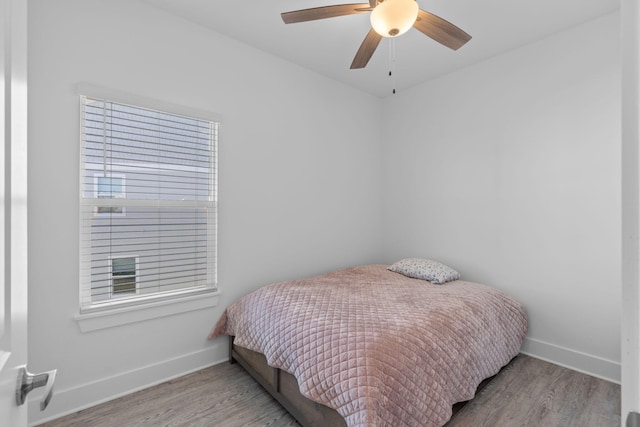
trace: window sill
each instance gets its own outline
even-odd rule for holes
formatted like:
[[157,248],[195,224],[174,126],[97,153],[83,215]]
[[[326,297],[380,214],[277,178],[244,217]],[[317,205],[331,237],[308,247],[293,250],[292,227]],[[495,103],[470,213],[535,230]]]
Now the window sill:
[[209,308],[217,306],[219,300],[220,292],[206,293],[208,294],[191,295],[172,299],[153,302],[141,305],[130,306],[83,314],[79,314],[74,317],[82,333],[90,332],[98,330],[172,315],[181,313]]

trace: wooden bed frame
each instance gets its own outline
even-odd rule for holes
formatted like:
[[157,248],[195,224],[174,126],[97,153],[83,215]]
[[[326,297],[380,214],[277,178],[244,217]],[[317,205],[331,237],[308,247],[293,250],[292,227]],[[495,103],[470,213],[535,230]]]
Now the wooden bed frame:
[[[269,366],[264,355],[233,344],[234,336],[229,339],[229,363],[237,362],[264,388],[304,427],[338,427],[347,426],[343,417],[334,409],[308,399],[300,393],[296,377],[280,369]],[[476,390],[476,394],[490,382],[495,376],[483,380]],[[454,404],[452,417],[469,401]]]
[[230,363],[237,362],[304,427],[324,427],[328,426],[337,427],[347,426],[344,419],[336,410],[311,400],[301,394],[295,377],[283,370],[269,366],[264,355],[233,344],[234,337],[230,337],[229,343]]

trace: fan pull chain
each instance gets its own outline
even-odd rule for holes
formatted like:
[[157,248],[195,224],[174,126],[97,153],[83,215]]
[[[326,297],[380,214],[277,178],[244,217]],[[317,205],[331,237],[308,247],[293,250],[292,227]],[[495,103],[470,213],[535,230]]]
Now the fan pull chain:
[[389,41],[389,75],[392,80],[392,93],[395,94],[396,92],[396,88],[395,65],[396,61],[395,44],[395,38],[391,37]]

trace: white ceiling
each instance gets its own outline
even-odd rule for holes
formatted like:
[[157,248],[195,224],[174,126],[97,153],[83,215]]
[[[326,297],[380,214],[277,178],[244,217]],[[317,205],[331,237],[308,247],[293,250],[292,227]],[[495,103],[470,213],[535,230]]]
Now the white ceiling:
[[[389,75],[391,42],[384,38],[365,69],[349,70],[351,61],[370,27],[368,13],[286,25],[281,21],[280,12],[345,3],[367,3],[364,0],[144,0],[150,4],[309,69],[377,96],[383,97],[391,94],[394,84]],[[395,39],[395,87],[399,91],[436,77],[545,37],[562,30],[615,11],[619,8],[619,0],[417,0],[421,8],[437,15],[455,24],[474,38],[456,52],[446,48],[414,29]]]

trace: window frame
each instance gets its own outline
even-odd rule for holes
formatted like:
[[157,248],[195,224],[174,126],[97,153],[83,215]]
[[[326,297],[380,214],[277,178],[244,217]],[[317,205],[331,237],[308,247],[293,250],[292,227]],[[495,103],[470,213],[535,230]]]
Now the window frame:
[[[80,230],[79,286],[79,314],[73,317],[79,324],[81,331],[85,332],[178,313],[216,306],[220,295],[217,280],[217,241],[218,229],[217,225],[218,187],[217,177],[218,165],[218,148],[220,140],[221,117],[213,113],[158,100],[134,95],[85,83],[81,83],[76,86],[80,110],[77,116],[80,120],[79,127],[80,152],[83,153],[82,123],[83,97],[96,98],[193,118],[215,123],[217,130],[217,137],[213,143],[214,154],[211,165],[214,185],[213,213],[208,217],[208,245],[213,251],[214,264],[208,275],[210,284],[205,287],[199,286],[147,295],[139,294],[136,298],[124,300],[114,297],[107,301],[83,306],[82,301],[83,295],[82,284],[86,277],[81,261],[86,254],[87,248],[82,242],[83,236]],[[83,185],[81,180],[79,194],[80,228],[83,224]],[[126,194],[126,178],[123,174],[113,173],[113,177],[123,177],[123,193]],[[80,155],[79,166],[80,177],[84,172],[84,158]],[[139,291],[138,278],[138,262],[136,258],[136,290]],[[98,191],[96,177],[95,182],[95,195]],[[109,261],[110,276],[112,271],[111,261]],[[104,215],[96,212],[95,215]]]

